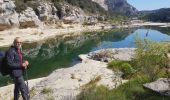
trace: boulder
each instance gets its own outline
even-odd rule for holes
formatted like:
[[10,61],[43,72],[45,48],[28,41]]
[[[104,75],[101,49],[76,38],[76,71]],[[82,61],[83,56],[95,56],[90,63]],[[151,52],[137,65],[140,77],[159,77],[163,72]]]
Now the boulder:
[[13,1],[9,0],[2,0],[0,3],[0,15],[9,15],[15,12],[15,9],[16,7]]
[[70,5],[65,4],[63,5],[62,6],[61,11],[63,18],[62,16],[63,21],[65,24],[74,23],[83,23],[85,19],[86,15],[87,16],[82,9],[75,7],[74,7]]
[[18,13],[16,13],[15,8],[15,3],[14,5],[13,1],[9,0],[4,0],[0,2],[0,31],[11,28],[12,27],[18,27],[19,25],[18,17]]
[[161,78],[157,80],[157,81],[149,83],[147,83],[143,85],[144,87],[152,90],[161,94],[162,95],[170,96],[170,78]]
[[34,27],[37,27],[41,24],[39,18],[38,20],[38,16],[37,16],[32,8],[28,7],[26,10],[21,13],[20,12],[19,18],[20,28]]

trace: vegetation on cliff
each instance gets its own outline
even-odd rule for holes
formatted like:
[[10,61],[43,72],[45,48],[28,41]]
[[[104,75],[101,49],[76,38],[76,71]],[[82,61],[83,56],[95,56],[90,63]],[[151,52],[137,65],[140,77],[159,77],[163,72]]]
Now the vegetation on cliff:
[[151,11],[144,11],[140,12],[140,15],[141,19],[148,20],[146,21],[160,22],[170,22],[170,8],[164,8],[160,9]]
[[[79,7],[85,11],[86,12],[96,14],[107,14],[108,12],[98,4],[94,2],[91,0],[46,0],[52,2],[55,6],[56,8],[60,9],[61,7],[61,3],[65,3],[70,4],[70,5]],[[36,8],[38,4],[37,1],[31,0],[15,0],[16,7],[16,11],[19,12],[20,12],[26,9],[26,7],[32,7],[33,9],[37,9]]]

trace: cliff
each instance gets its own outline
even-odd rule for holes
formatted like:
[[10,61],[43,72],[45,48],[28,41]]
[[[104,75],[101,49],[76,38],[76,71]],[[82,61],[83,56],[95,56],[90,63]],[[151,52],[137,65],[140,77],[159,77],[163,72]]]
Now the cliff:
[[53,27],[57,28],[61,27],[62,24],[73,24],[77,23],[84,24],[92,25],[97,23],[99,21],[105,21],[108,17],[109,11],[113,14],[120,14],[129,16],[134,14],[138,11],[135,8],[128,4],[126,0],[0,0],[0,31],[1,31],[15,27],[18,28],[25,28],[32,27],[30,28],[46,26],[52,26],[53,24]]
[[127,0],[91,0],[93,1],[99,4],[101,4],[99,5],[105,9],[105,10],[109,11],[114,14],[120,14],[124,15],[129,16],[137,14],[137,12],[138,12],[136,8],[135,8],[129,4],[128,4]]
[[37,1],[31,0],[0,0],[0,31],[15,27],[20,28],[36,27],[47,26],[52,26],[52,25],[56,28],[60,27],[63,24],[72,24],[79,23],[83,24],[85,22],[90,24],[91,23],[97,23],[98,19],[101,20],[102,20],[103,17],[96,14],[84,13],[86,12],[79,7],[75,6],[65,2],[53,2],[49,0],[35,0]]

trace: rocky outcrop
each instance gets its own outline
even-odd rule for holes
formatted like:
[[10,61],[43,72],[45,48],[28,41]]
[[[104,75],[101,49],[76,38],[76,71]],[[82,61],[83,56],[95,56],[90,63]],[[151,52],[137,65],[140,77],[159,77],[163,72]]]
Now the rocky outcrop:
[[56,7],[54,7],[54,5],[52,3],[48,2],[40,2],[39,6],[37,8],[37,12],[40,20],[44,22],[46,23],[44,24],[55,24],[59,19],[57,13],[58,9],[57,11]]
[[21,13],[20,12],[19,18],[20,28],[34,27],[38,27],[40,24],[40,20],[38,18],[38,16],[37,16],[32,8],[28,7],[26,10]]
[[[1,0],[0,3],[0,31],[14,27],[24,28],[31,27],[37,27],[46,25],[57,28],[62,26],[64,22],[64,24],[73,24],[77,23],[90,25],[94,25],[100,21],[104,21],[105,19],[104,15],[99,11],[99,12],[94,14],[90,12],[93,7],[91,8],[87,9],[85,6],[84,10],[80,5],[74,6],[74,4],[67,2],[56,1],[46,0],[26,0],[20,1],[10,0]],[[93,1],[100,4],[105,9],[114,13],[119,12],[117,13],[121,12],[123,14],[130,15],[135,13],[136,9],[129,5],[126,0],[91,0]],[[99,9],[96,7],[94,7],[96,9],[92,9],[97,11]],[[22,4],[24,7],[24,9],[22,9]],[[85,11],[88,12],[89,10],[89,13],[85,13]],[[15,5],[14,2],[15,1]]]
[[112,12],[114,15],[114,13],[118,13],[129,16],[132,15],[136,14],[137,13],[137,9],[132,6],[129,4],[128,4],[127,0],[91,0],[97,3],[107,10]]
[[84,22],[85,19],[87,15],[85,14],[83,10],[77,7],[74,7],[70,5],[64,4],[63,3],[61,10],[62,12],[61,13],[63,14],[63,18],[62,18],[64,23],[66,24],[71,23],[79,23]]
[[13,27],[15,27],[19,26],[18,15],[15,11],[15,5],[12,1],[8,0],[1,0],[0,3],[0,31]]
[[170,78],[160,78],[162,79],[158,79],[157,81],[149,83],[144,84],[144,88],[145,87],[159,93],[163,95],[170,96]]
[[[55,24],[57,25],[61,23],[62,20],[64,24],[81,23],[83,23],[87,17],[87,16],[82,9],[79,8],[65,3],[61,3],[61,7],[57,9],[54,4],[54,3],[49,1],[41,0],[30,2],[29,3],[33,5],[37,5],[37,7],[35,6],[32,8],[30,7],[22,1],[18,1],[18,2],[22,2],[27,8],[27,9],[17,13],[15,10],[16,6],[15,7],[14,1],[10,0],[1,0],[0,3],[0,31],[7,29],[8,29],[15,26],[16,27],[22,28],[33,27],[38,27],[44,25],[50,25]],[[18,4],[17,6],[19,6]],[[59,26],[61,26],[60,24]]]
[[94,52],[90,52],[88,55],[88,57],[94,60],[102,61],[107,62],[109,62],[116,59],[120,60],[124,60],[129,61],[134,57],[135,53],[135,48],[119,48],[115,49],[106,49],[98,50]]
[[[97,61],[87,58],[87,55],[80,55],[82,62],[75,65],[69,68],[65,68],[59,69],[55,71],[47,77],[34,87],[35,91],[35,95],[30,99],[33,100],[46,100],[50,97],[56,100],[76,100],[76,96],[80,93],[82,88],[92,80],[98,78],[100,79],[95,83],[98,85],[103,85],[111,89],[115,88],[125,82],[127,82],[127,80],[122,80],[119,75],[118,75],[111,70],[109,69],[107,69],[107,63]],[[45,89],[52,91],[48,94],[41,92]]]

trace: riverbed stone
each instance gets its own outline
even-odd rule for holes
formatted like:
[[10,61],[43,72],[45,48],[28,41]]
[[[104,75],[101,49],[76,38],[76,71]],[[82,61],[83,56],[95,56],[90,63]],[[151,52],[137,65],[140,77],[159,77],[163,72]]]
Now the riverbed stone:
[[156,81],[149,83],[147,83],[143,85],[144,87],[159,93],[162,95],[170,96],[170,78],[161,78]]
[[94,60],[96,60],[105,62],[109,62],[116,59],[119,60],[124,60],[128,61],[132,59],[134,56],[135,52],[135,48],[117,48],[113,49],[103,49],[92,52],[91,51],[88,55],[88,57]]

